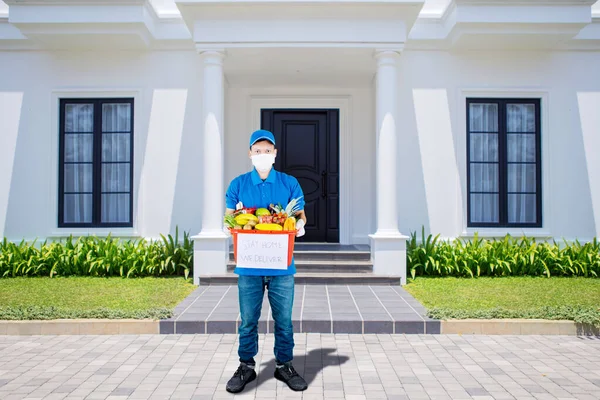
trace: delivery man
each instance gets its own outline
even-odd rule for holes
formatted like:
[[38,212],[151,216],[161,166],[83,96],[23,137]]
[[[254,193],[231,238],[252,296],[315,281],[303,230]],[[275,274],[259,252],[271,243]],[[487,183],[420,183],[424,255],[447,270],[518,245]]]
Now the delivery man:
[[[307,387],[307,383],[295,370],[292,365],[294,342],[292,320],[292,310],[294,298],[294,275],[296,270],[293,258],[291,265],[285,270],[246,268],[235,267],[234,273],[239,274],[238,283],[239,303],[241,318],[238,353],[240,365],[226,385],[226,391],[233,393],[240,393],[247,383],[253,381],[256,377],[254,356],[258,353],[258,321],[260,317],[265,287],[268,291],[268,297],[274,321],[275,340],[274,351],[276,362],[275,378],[284,382],[294,391],[304,391]],[[304,235],[304,226],[306,222],[304,211],[304,195],[296,178],[275,170],[273,166],[277,152],[273,134],[265,130],[257,130],[251,134],[249,156],[254,167],[252,171],[239,176],[230,183],[226,195],[226,214],[233,214],[238,206],[253,208],[267,208],[272,204],[284,207],[293,199],[298,199],[296,218],[297,237]]]

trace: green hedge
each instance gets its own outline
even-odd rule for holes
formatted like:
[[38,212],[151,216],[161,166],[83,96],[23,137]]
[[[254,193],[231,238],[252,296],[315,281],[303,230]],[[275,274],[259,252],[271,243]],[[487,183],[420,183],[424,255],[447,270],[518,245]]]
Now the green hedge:
[[193,242],[185,232],[183,242],[179,242],[177,229],[174,237],[161,235],[161,241],[131,240],[121,240],[113,237],[101,238],[93,236],[83,236],[74,240],[72,236],[63,241],[45,242],[40,245],[23,241],[18,244],[10,242],[5,238],[0,245],[0,277],[33,276],[119,276],[126,277],[182,275],[187,279],[193,269]]
[[434,308],[428,309],[427,315],[431,318],[439,319],[443,320],[448,319],[533,319],[556,320],[571,320],[577,323],[590,325],[596,328],[600,328],[600,309],[587,306],[563,306],[557,307],[547,306],[545,307],[528,309],[526,310],[515,310],[497,307],[492,309],[466,310],[443,308]]
[[507,235],[502,239],[483,240],[476,235],[472,240],[455,239],[451,241],[440,240],[438,235],[434,237],[430,235],[426,238],[423,230],[419,244],[416,233],[412,233],[407,245],[407,268],[413,279],[417,276],[445,276],[466,277],[489,276],[570,276],[600,277],[600,244],[595,237],[592,242],[582,244],[578,241],[571,243],[564,242],[562,246],[555,242],[537,242],[532,238],[524,237],[517,239]]
[[[178,239],[178,229],[174,237],[161,235],[161,241],[125,240],[109,237],[102,239],[94,236],[70,237],[63,241],[45,242],[40,245],[23,241],[18,244],[10,242],[5,238],[0,245],[0,277],[31,276],[116,276],[126,277],[183,275],[187,279],[193,269],[193,242],[185,232],[181,243]],[[425,237],[423,229],[421,241],[417,241],[417,233],[412,233],[407,245],[407,267],[411,276],[454,276],[461,277],[494,276],[573,276],[600,277],[600,245],[596,238],[591,242],[583,244],[577,242],[560,246],[556,243],[538,242],[531,238],[524,237],[516,239],[508,235],[501,240],[484,240],[476,236],[471,240],[456,239],[452,241],[439,241],[439,235]]]
[[66,319],[165,319],[173,316],[173,310],[166,308],[156,308],[141,310],[117,310],[108,308],[84,309],[67,309],[51,306],[27,306],[9,307],[0,307],[0,320],[43,320]]

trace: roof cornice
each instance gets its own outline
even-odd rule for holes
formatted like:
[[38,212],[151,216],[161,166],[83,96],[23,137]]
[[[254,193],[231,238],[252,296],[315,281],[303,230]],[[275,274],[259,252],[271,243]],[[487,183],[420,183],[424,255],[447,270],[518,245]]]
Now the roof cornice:
[[588,5],[590,6],[596,3],[597,0],[454,0],[453,3],[460,5],[499,5],[512,6],[516,5],[533,6],[543,6],[562,5],[567,6]]
[[146,0],[2,0],[8,5],[42,5],[46,6],[59,5],[128,5],[140,5],[144,4]]

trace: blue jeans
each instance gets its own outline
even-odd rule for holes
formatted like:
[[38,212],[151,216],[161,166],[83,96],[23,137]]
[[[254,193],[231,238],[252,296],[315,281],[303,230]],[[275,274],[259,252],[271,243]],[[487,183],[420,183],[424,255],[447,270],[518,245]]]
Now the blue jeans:
[[267,287],[269,302],[271,306],[274,323],[275,339],[274,352],[277,363],[284,363],[292,360],[294,344],[292,318],[292,310],[294,298],[294,275],[270,276],[251,276],[239,275],[238,280],[238,286],[241,323],[239,330],[239,343],[238,354],[241,362],[255,363],[253,358],[258,352],[258,323],[261,313],[264,291]]

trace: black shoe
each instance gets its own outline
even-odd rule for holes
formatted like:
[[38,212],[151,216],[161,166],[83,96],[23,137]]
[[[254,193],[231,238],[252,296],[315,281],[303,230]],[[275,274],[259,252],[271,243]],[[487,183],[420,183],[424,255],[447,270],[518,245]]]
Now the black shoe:
[[246,364],[240,363],[239,367],[235,372],[232,378],[228,381],[226,386],[226,390],[231,393],[237,393],[241,392],[244,388],[246,384],[254,380],[257,376],[257,375],[253,368],[249,368]]
[[297,391],[302,391],[306,390],[308,386],[306,381],[297,373],[290,362],[282,364],[284,366],[275,369],[274,377],[279,380],[285,382],[292,390]]

